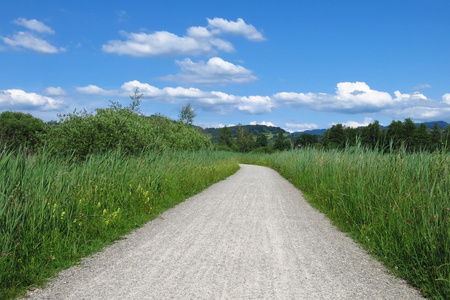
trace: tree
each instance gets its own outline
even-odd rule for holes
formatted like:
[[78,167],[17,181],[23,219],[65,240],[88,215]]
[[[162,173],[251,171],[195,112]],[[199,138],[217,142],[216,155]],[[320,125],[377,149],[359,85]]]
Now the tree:
[[225,126],[221,128],[220,129],[218,139],[219,140],[219,144],[227,146],[231,148],[233,144],[232,132],[231,129],[226,126]]
[[387,135],[387,139],[391,142],[394,149],[396,149],[400,147],[404,141],[403,139],[404,135],[404,126],[402,122],[400,121],[394,121],[394,119],[388,127]]
[[442,142],[444,143],[444,147],[446,147],[448,149],[450,145],[450,124],[445,127],[443,132],[442,135]]
[[179,122],[184,123],[182,124],[192,125],[193,123],[194,117],[195,119],[196,114],[194,110],[189,103],[185,107],[183,107],[180,113],[179,118]]
[[331,148],[342,148],[345,146],[346,138],[344,128],[342,124],[337,124],[335,125],[334,125],[324,133],[323,138],[323,145]]
[[379,121],[376,120],[375,122],[370,124],[362,130],[362,135],[361,140],[363,144],[367,147],[374,149],[378,144],[378,147],[380,143],[381,131]]
[[298,148],[311,146],[318,143],[319,141],[318,136],[316,135],[309,134],[305,133],[301,133],[295,140],[295,147],[300,147]]
[[417,127],[416,126],[414,122],[409,118],[406,118],[403,124],[403,140],[407,148],[407,149],[411,149],[415,147],[413,139],[414,133],[415,132]]
[[268,138],[266,134],[264,133],[259,133],[256,139],[255,146],[257,148],[261,147],[265,147],[268,146]]
[[431,146],[432,150],[435,150],[440,148],[441,147],[442,137],[442,132],[440,129],[438,124],[436,123],[435,122],[432,130],[431,133]]
[[247,128],[243,127],[239,124],[236,130],[237,138],[236,143],[240,152],[249,152],[254,148],[254,144],[255,142],[253,138],[253,134],[249,133]]
[[138,87],[136,87],[133,92],[133,95],[130,95],[130,99],[133,101],[127,109],[131,112],[138,113],[140,112],[140,105],[141,101],[140,100],[144,95],[140,93],[140,91]]
[[287,150],[291,147],[291,143],[290,140],[285,139],[283,131],[279,131],[279,132],[275,141],[273,145],[273,149],[276,150],[281,150],[279,151]]
[[429,149],[431,148],[431,136],[425,123],[421,123],[419,127],[413,133],[411,145],[413,149],[417,151]]
[[40,119],[34,117],[30,114],[19,112],[4,111],[4,112],[0,114],[0,147],[5,146],[9,147],[11,149],[16,150],[21,147],[27,148],[33,152],[41,140],[41,134],[45,132],[46,127],[44,122]]

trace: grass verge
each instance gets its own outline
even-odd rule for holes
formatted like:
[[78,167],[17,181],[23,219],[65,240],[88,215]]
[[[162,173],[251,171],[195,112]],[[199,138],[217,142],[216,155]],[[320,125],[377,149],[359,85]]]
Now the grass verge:
[[229,176],[238,170],[238,163],[229,153],[208,151],[184,152],[155,152],[147,151],[137,155],[125,156],[116,150],[102,155],[89,155],[84,161],[79,161],[75,158],[57,158],[44,153],[29,158],[22,154],[0,153],[0,299],[10,299],[22,293],[32,286],[42,285],[49,277],[53,276],[60,270],[71,266],[85,256],[98,250],[157,216],[162,212],[204,189],[210,185]]
[[425,296],[435,299],[449,299],[450,291],[450,182],[449,177],[450,155],[445,153],[417,153],[409,154],[405,152],[386,154],[376,151],[366,151],[360,148],[348,148],[344,150],[319,150],[310,148],[300,150],[266,155],[262,154],[250,154],[239,156],[239,162],[263,165],[273,168],[304,192],[309,202],[324,213],[342,230],[346,232],[365,247],[370,253],[382,261],[394,273],[419,288]]

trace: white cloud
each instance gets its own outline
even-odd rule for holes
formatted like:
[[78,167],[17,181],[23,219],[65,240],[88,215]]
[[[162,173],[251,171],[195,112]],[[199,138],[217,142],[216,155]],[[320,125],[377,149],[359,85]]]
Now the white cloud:
[[47,54],[52,54],[65,51],[65,48],[57,48],[53,46],[46,41],[38,37],[31,33],[27,32],[20,32],[16,34],[11,38],[2,37],[3,41],[7,44],[11,46],[15,47],[19,46],[28,49],[33,50],[40,53]]
[[286,128],[283,128],[287,131],[292,133],[293,132],[302,132],[308,130],[318,129],[318,125],[314,123],[285,123]]
[[443,95],[442,101],[435,101],[428,98],[423,94],[417,91],[412,93],[402,93],[398,91],[393,92],[395,97],[388,93],[371,89],[365,82],[342,82],[337,84],[336,90],[336,94],[318,93],[308,93],[280,92],[271,97],[280,105],[285,105],[289,107],[318,111],[322,111],[346,113],[354,114],[359,113],[381,113],[394,118],[411,118],[423,120],[444,119],[448,118],[450,100],[450,96]]
[[117,95],[117,92],[113,90],[107,91],[109,90],[105,90],[95,85],[87,85],[89,86],[81,87],[76,87],[76,90],[80,93],[90,95],[96,95],[109,96],[113,96]]
[[275,125],[271,122],[262,121],[262,122],[253,121],[248,124],[253,125],[263,125],[271,127],[278,127]]
[[187,58],[182,61],[176,61],[181,70],[179,74],[166,76],[159,78],[162,80],[181,83],[200,84],[222,84],[245,83],[257,80],[257,77],[252,74],[252,71],[247,69],[242,66],[233,64],[218,57],[212,57],[207,62],[201,61],[195,64],[191,59]]
[[38,52],[44,54],[52,54],[66,51],[66,49],[61,47],[59,48],[55,47],[45,40],[37,35],[35,33],[46,34],[53,34],[54,32],[51,28],[47,26],[43,23],[34,19],[30,20],[23,18],[18,19],[13,22],[18,25],[23,26],[32,31],[35,31],[36,33],[28,31],[20,31],[15,34],[11,37],[4,37],[0,36],[4,43],[12,47],[20,47]]
[[411,94],[403,94],[399,91],[395,91],[394,94],[396,96],[395,100],[398,101],[418,100],[427,100],[427,97],[421,93],[417,91]]
[[0,90],[0,109],[36,109],[42,111],[57,110],[66,107],[65,103],[63,101],[33,93],[28,93],[22,90],[18,89],[10,89],[6,90]]
[[450,93],[447,93],[443,95],[442,98],[443,102],[446,104],[450,105]]
[[363,127],[367,126],[373,122],[373,119],[371,118],[365,118],[363,122],[361,123],[360,123],[356,121],[349,121],[345,123],[342,123],[343,126],[353,128]]
[[24,18],[19,18],[12,23],[14,23],[18,25],[26,27],[27,29],[35,31],[41,33],[50,34],[54,34],[54,30],[47,26],[42,22],[38,21],[35,19],[28,20]]
[[226,34],[238,35],[243,36],[248,39],[254,41],[261,41],[265,40],[264,36],[251,24],[246,24],[242,18],[238,18],[236,22],[226,20],[222,18],[215,18],[213,19],[208,19],[208,27],[211,28],[212,32],[217,35]]
[[203,40],[190,37],[180,37],[172,33],[165,31],[154,32],[150,34],[142,33],[129,33],[122,31],[119,33],[127,39],[125,41],[113,40],[102,46],[103,52],[113,53],[121,55],[129,55],[138,57],[168,55],[198,55],[210,53],[214,51],[214,44],[209,40]]
[[59,87],[47,87],[45,90],[46,94],[50,96],[62,96],[67,95],[67,93],[63,88]]
[[416,92],[412,94],[402,94],[396,90],[395,94],[396,96],[395,100],[389,93],[371,89],[365,82],[342,82],[337,84],[336,90],[336,94],[316,93],[302,93],[284,92],[278,93],[273,96],[279,102],[291,107],[304,108],[319,111],[327,111],[351,113],[372,112],[376,112],[393,107],[405,102],[419,100],[424,100],[428,99],[423,94]]
[[245,97],[241,97],[240,102],[237,107],[240,111],[243,111],[252,114],[259,114],[270,113],[275,106],[275,105],[271,98],[267,96],[247,96],[249,97],[243,96]]
[[104,52],[122,55],[129,55],[139,57],[168,55],[166,56],[187,55],[206,55],[215,54],[219,51],[231,52],[235,51],[233,45],[228,41],[218,38],[219,35],[228,34],[240,35],[252,41],[259,41],[264,39],[261,33],[255,29],[252,25],[245,23],[241,18],[235,22],[217,18],[212,20],[208,19],[208,27],[197,26],[188,28],[185,36],[181,36],[165,31],[157,31],[149,34],[145,33],[130,33],[123,31],[119,32],[126,40],[111,40],[101,47]]
[[124,83],[119,89],[111,90],[105,90],[95,85],[91,85],[75,88],[80,93],[92,95],[110,96],[127,97],[132,94],[136,86],[143,95],[142,101],[154,101],[164,103],[170,103],[182,105],[189,103],[193,106],[208,111],[213,111],[219,113],[227,113],[235,109],[252,114],[256,114],[269,113],[275,105],[269,96],[254,96],[242,97],[229,94],[218,91],[203,91],[196,88],[170,87],[158,88],[148,84],[134,80]]
[[413,86],[413,90],[417,90],[428,89],[432,88],[432,86],[428,84],[420,84],[418,85],[414,87]]

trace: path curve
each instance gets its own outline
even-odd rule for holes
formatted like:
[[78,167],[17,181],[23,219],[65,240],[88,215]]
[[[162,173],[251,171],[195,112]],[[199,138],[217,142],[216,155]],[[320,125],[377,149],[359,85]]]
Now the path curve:
[[44,289],[39,289],[28,294],[33,299],[241,299],[423,299],[418,292],[399,279],[387,274],[381,264],[373,259],[352,240],[333,226],[325,216],[314,209],[303,199],[301,192],[271,169],[257,166],[241,165],[241,169],[229,178],[214,185],[166,212],[159,218],[147,224],[101,252],[83,260],[81,264],[64,271]]

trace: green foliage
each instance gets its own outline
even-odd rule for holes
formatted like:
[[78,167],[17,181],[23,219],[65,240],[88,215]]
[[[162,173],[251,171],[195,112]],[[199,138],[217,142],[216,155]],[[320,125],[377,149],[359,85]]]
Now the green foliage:
[[273,147],[274,150],[277,150],[282,151],[287,150],[291,148],[291,144],[290,140],[285,138],[284,134],[281,130],[278,134],[276,139],[272,147]]
[[193,125],[193,121],[196,115],[195,111],[194,110],[189,103],[185,107],[183,107],[180,113],[179,118],[179,122],[189,125]]
[[323,140],[322,138],[323,145],[329,148],[342,148],[345,146],[346,142],[346,135],[344,130],[344,126],[341,124],[337,124],[335,125],[334,125],[328,130],[324,133]]
[[209,138],[194,128],[183,123],[175,123],[171,119],[158,115],[150,117],[144,117],[136,112],[137,108],[133,103],[130,107],[122,108],[118,103],[112,103],[109,108],[97,109],[95,114],[84,111],[62,116],[59,125],[50,127],[46,144],[57,154],[74,155],[82,159],[91,153],[103,153],[113,149],[119,149],[128,154],[140,152],[144,149],[163,150],[171,149],[176,150],[194,150],[210,147]]
[[96,251],[149,220],[157,217],[160,213],[202,190],[213,183],[223,179],[238,170],[238,164],[228,153],[203,150],[195,152],[177,151],[146,151],[133,155],[124,156],[122,152],[116,150],[102,154],[88,155],[84,161],[75,160],[70,157],[59,157],[45,151],[35,156],[27,156],[23,153],[4,152],[0,154],[0,299],[12,298],[31,286],[42,284],[47,277],[51,277],[59,270],[74,264],[82,257]]
[[220,129],[220,133],[218,138],[219,142],[219,144],[224,145],[231,148],[233,145],[233,141],[231,129],[226,126],[224,126],[224,127]]
[[43,121],[30,115],[19,112],[4,111],[0,115],[0,148],[6,147],[13,150],[17,150],[21,148],[25,148],[33,152],[40,143],[41,136],[45,131],[45,125]]
[[342,150],[318,150],[314,148],[306,148],[300,151],[281,152],[273,155],[242,155],[239,160],[244,163],[256,163],[272,167],[302,190],[312,204],[321,210],[341,228],[362,244],[371,253],[382,261],[396,274],[406,279],[421,290],[424,295],[436,299],[447,299],[450,291],[450,183],[448,176],[450,169],[450,154],[443,152],[424,152],[410,153],[404,148],[398,152],[386,154],[381,151],[350,147]]
[[254,137],[253,139],[253,134],[249,133],[247,128],[238,125],[237,132],[236,130],[237,135],[236,144],[240,152],[249,152],[254,148],[255,142]]
[[257,136],[256,141],[254,146],[257,148],[263,147],[267,147],[268,145],[268,138],[267,134],[263,133],[261,133]]
[[299,135],[298,136],[295,140],[294,145],[295,143],[295,147],[301,148],[303,147],[307,147],[315,145],[319,143],[319,139],[317,135],[313,135],[305,133],[303,133]]

